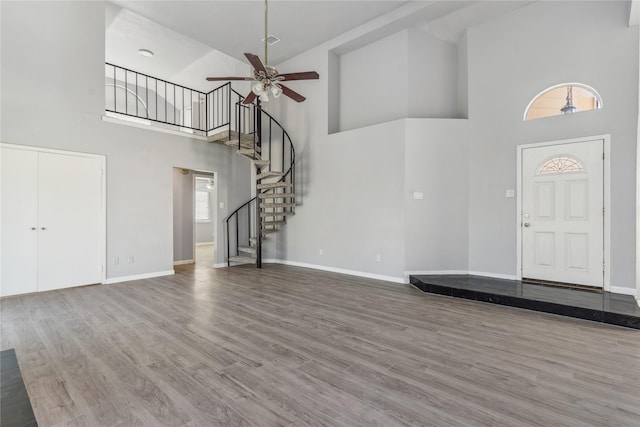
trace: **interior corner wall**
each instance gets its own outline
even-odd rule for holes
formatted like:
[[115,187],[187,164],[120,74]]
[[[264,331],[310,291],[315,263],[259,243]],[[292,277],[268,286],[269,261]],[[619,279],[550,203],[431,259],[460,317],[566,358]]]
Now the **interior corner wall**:
[[[405,189],[404,193],[405,217],[405,272],[420,272],[466,271],[468,267],[468,174],[466,166],[468,161],[469,122],[465,120],[447,119],[407,119],[405,123]],[[424,199],[413,199],[414,192],[422,193]]]
[[[105,2],[88,1],[84,2],[0,2],[1,105],[2,115],[0,124],[2,142],[106,155],[107,199],[107,260],[134,256],[134,263],[106,264],[108,280],[171,271],[173,267],[172,172],[174,167],[218,172],[218,201],[225,205],[217,211],[217,241],[224,241],[222,221],[226,215],[250,197],[250,161],[221,145],[207,143],[203,141],[104,121],[104,40]],[[223,263],[225,254],[217,250],[215,263]]]
[[404,137],[403,120],[398,120],[351,131],[313,138],[311,150],[297,150],[297,158],[306,167],[296,179],[297,193],[302,196],[296,198],[296,215],[289,217],[286,225],[278,235],[276,247],[277,258],[292,262],[364,273],[401,279],[404,269],[404,238],[403,187]]
[[328,51],[328,73],[327,77],[328,83],[327,95],[328,99],[328,133],[330,134],[335,133],[340,131],[340,56],[331,51]]
[[[628,3],[620,1],[560,1],[534,3],[467,31],[469,82],[469,117],[472,124],[469,158],[469,270],[516,276],[516,222],[518,209],[515,198],[505,198],[505,189],[516,189],[516,151],[518,145],[611,133],[611,279],[614,286],[631,288],[635,287],[636,229],[635,185],[638,113],[638,27],[628,27]],[[536,93],[561,82],[581,82],[594,87],[602,97],[604,105],[602,109],[523,122],[524,110]]]
[[458,107],[458,49],[455,44],[441,40],[426,32],[416,29],[409,29],[408,34],[408,89],[407,93],[408,107],[408,118],[458,118],[460,114]]
[[408,93],[408,30],[404,30],[362,47],[341,55],[339,61],[339,130],[344,131],[398,119],[408,117],[407,97]]
[[467,55],[468,57],[467,44],[467,34],[466,30],[457,44],[457,80],[458,78],[457,86],[457,106],[458,118],[468,118],[468,62]]
[[173,262],[194,260],[194,201],[193,172],[189,171],[185,174],[182,173],[180,168],[173,168]]

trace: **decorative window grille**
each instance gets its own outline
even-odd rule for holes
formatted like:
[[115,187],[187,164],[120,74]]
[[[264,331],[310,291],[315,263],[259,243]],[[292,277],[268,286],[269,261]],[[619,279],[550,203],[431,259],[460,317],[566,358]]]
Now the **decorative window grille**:
[[546,160],[538,169],[537,174],[552,174],[556,173],[579,172],[584,171],[584,167],[582,163],[578,160],[574,158],[567,156],[559,156]]

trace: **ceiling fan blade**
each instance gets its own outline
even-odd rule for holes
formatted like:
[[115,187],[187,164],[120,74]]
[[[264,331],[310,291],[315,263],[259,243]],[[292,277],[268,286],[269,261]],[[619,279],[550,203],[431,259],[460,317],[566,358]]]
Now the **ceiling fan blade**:
[[252,81],[255,79],[252,77],[207,77],[206,80],[209,81]]
[[298,93],[287,87],[281,84],[280,85],[280,86],[283,92],[283,94],[298,102],[303,102],[306,98]]
[[280,74],[276,77],[284,77],[283,81],[300,80],[304,80],[319,79],[319,74],[314,71],[310,71],[306,72],[288,73]]
[[265,73],[266,74],[267,73],[264,65],[258,56],[250,53],[245,53],[245,55],[248,60],[256,71],[261,71]]
[[242,103],[245,104],[250,104],[255,100],[256,96],[257,95],[253,92],[250,92],[245,98]]

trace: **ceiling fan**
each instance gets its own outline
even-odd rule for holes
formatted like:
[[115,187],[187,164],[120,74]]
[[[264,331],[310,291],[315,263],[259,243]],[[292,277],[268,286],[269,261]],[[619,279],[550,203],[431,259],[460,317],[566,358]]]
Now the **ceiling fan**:
[[257,83],[253,85],[252,90],[245,98],[243,104],[250,104],[258,97],[259,100],[265,102],[269,100],[269,91],[276,99],[282,94],[298,102],[303,102],[306,98],[293,90],[282,84],[283,81],[304,80],[319,79],[318,73],[314,71],[287,73],[281,74],[273,67],[268,65],[268,36],[267,32],[268,18],[268,0],[265,0],[265,18],[264,26],[265,30],[264,45],[264,64],[258,56],[250,53],[245,53],[245,56],[253,68],[253,76],[249,77],[208,77],[206,81],[256,81]]

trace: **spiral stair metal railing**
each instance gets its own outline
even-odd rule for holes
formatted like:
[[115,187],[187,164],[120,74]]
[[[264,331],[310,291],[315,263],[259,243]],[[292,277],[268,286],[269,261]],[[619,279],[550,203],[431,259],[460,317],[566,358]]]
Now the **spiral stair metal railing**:
[[262,265],[262,241],[272,233],[277,232],[286,222],[288,216],[295,214],[295,149],[288,133],[277,120],[264,110],[259,104],[242,104],[243,97],[231,88],[235,100],[235,126],[221,139],[226,145],[236,147],[237,153],[250,159],[255,168],[256,178],[256,196],[245,202],[231,213],[225,220],[227,266],[254,263],[259,269]]

